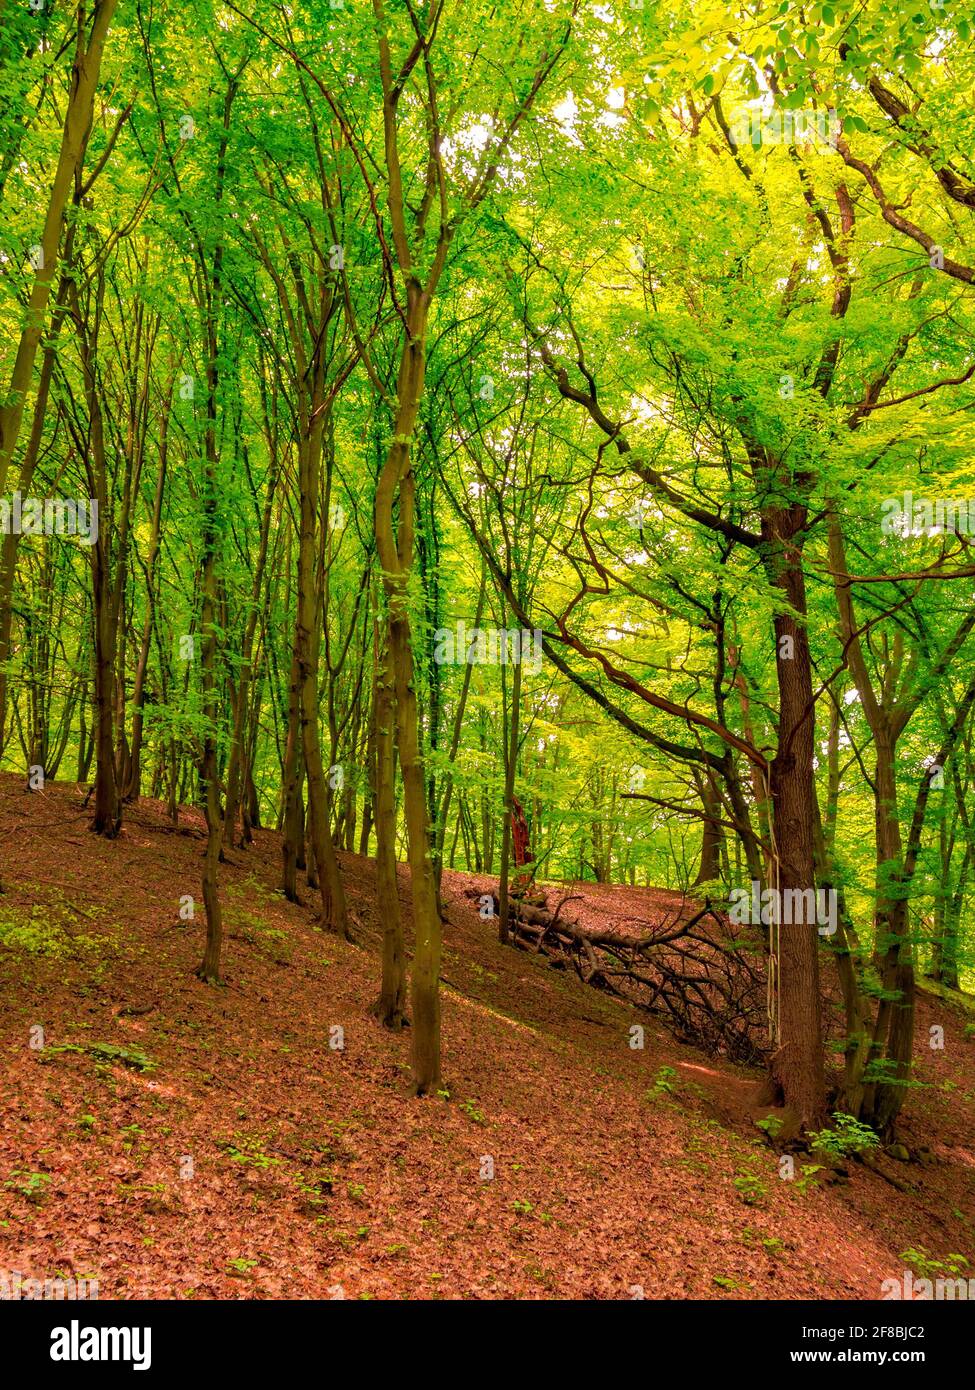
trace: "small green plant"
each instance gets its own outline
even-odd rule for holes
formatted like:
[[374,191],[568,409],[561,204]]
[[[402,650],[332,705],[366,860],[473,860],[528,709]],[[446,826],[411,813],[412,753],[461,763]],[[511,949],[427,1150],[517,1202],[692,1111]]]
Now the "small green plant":
[[61,960],[95,948],[101,943],[101,938],[81,934],[67,930],[63,919],[66,915],[65,909],[58,901],[44,905],[36,904],[29,908],[0,908],[0,946],[23,954]]
[[90,1055],[102,1064],[117,1063],[141,1072],[149,1072],[156,1068],[157,1063],[138,1047],[123,1047],[113,1044],[96,1042],[82,1045],[68,1043],[62,1044],[48,1044],[40,1055],[41,1060],[50,1062],[56,1055],[69,1053]]
[[136,1047],[124,1047],[113,1044],[95,1042],[84,1049],[100,1061],[120,1064],[140,1072],[149,1072],[156,1068],[157,1064],[143,1049]]
[[767,1135],[770,1140],[774,1142],[780,1133],[783,1127],[783,1122],[779,1116],[770,1115],[760,1120],[756,1121],[756,1125],[760,1129]]
[[803,1196],[811,1187],[817,1186],[816,1175],[824,1169],[822,1164],[802,1164],[800,1171],[800,1176],[793,1180],[793,1189]]
[[745,1205],[757,1205],[767,1194],[767,1188],[758,1176],[750,1171],[742,1171],[734,1177],[734,1187]]
[[529,1215],[534,1209],[531,1203],[524,1199],[516,1199],[512,1204],[512,1209],[517,1213],[521,1215]]
[[869,1127],[845,1112],[836,1112],[833,1116],[833,1127],[809,1134],[813,1152],[832,1162],[837,1161],[850,1154],[859,1154],[879,1147],[880,1141],[876,1133]]
[[486,1119],[473,1100],[469,1099],[461,1103],[459,1108],[474,1122],[482,1126],[486,1125]]
[[228,1273],[240,1275],[244,1275],[248,1273],[257,1266],[258,1262],[256,1259],[238,1257],[230,1262],[227,1268]]
[[28,1201],[35,1205],[40,1205],[44,1199],[52,1179],[50,1174],[24,1169],[14,1169],[10,1179],[6,1181],[5,1186],[18,1192]]
[[329,1172],[319,1176],[315,1175],[307,1176],[300,1174],[295,1178],[296,1187],[305,1200],[306,1206],[311,1208],[313,1212],[319,1210],[331,1194],[335,1181],[334,1175]]
[[232,1161],[263,1171],[280,1164],[281,1159],[267,1154],[264,1150],[264,1141],[258,1137],[235,1134],[232,1141],[226,1142],[222,1146]]
[[670,1096],[674,1094],[676,1089],[673,1083],[677,1077],[677,1073],[674,1068],[667,1066],[661,1066],[658,1070],[652,1087],[646,1093],[647,1099],[651,1101],[658,1101],[665,1095]]
[[949,1253],[941,1260],[934,1258],[924,1246],[917,1249],[911,1248],[900,1253],[900,1257],[919,1277],[930,1279],[945,1275],[956,1276],[963,1274],[969,1266],[969,1262],[965,1256],[957,1253]]

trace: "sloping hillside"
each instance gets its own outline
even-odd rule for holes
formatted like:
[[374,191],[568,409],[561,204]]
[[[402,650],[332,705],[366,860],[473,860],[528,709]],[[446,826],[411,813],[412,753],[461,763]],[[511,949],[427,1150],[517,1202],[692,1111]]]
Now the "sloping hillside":
[[[785,1181],[755,1121],[755,1074],[679,1045],[659,1024],[523,951],[501,948],[466,891],[490,881],[447,874],[443,1009],[448,1099],[414,1100],[408,1091],[408,1035],[390,1035],[366,1014],[380,975],[372,861],[340,856],[358,932],[355,946],[322,932],[310,907],[292,907],[277,893],[278,841],[270,831],[220,870],[226,913],[226,989],[207,988],[192,975],[202,950],[203,920],[181,921],[180,898],[199,895],[200,819],[186,811],[175,831],[155,802],[132,808],[117,842],[89,835],[78,789],[54,786],[29,796],[18,778],[0,779],[0,1012],[4,1081],[0,1106],[0,1267],[38,1278],[95,1275],[102,1297],[637,1297],[877,1298],[883,1278],[902,1274],[907,1249],[975,1257],[975,1040],[970,1013],[935,999],[921,1003],[917,1089],[907,1105],[903,1141],[923,1162],[882,1161],[884,1176],[854,1164],[828,1182]],[[614,889],[576,887],[587,912],[612,912]],[[628,889],[625,911],[660,912],[662,896]],[[630,1048],[630,1025],[646,1023],[646,1048]],[[927,1046],[932,1023],[945,1027],[944,1051]]]

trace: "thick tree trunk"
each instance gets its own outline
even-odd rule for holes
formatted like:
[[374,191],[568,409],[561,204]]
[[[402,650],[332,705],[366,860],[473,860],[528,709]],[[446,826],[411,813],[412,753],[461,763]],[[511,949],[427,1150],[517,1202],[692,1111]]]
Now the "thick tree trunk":
[[695,886],[712,882],[720,878],[721,866],[720,859],[723,835],[720,819],[721,805],[717,790],[709,773],[705,772],[698,785],[701,793],[704,816],[702,835],[702,846],[699,870],[695,882]]
[[[779,701],[778,746],[770,768],[773,847],[772,887],[782,895],[789,891],[814,888],[814,705],[811,661],[805,622],[806,604],[801,552],[795,538],[805,523],[805,509],[795,508],[789,512],[773,511],[763,518],[767,566],[772,582],[782,591],[790,608],[776,615],[774,623]],[[806,1126],[820,1123],[826,1113],[826,1094],[822,1037],[817,925],[813,923],[771,927],[777,966],[777,1047],[769,1069],[784,1101]]]

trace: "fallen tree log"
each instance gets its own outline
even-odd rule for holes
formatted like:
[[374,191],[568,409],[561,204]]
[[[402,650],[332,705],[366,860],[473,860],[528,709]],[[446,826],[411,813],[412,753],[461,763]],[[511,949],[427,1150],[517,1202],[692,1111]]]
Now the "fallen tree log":
[[[735,936],[728,921],[707,903],[702,907],[681,901],[662,923],[638,923],[650,929],[637,935],[610,928],[592,930],[563,915],[563,909],[580,895],[566,895],[552,907],[512,900],[510,924],[513,944],[531,953],[544,955],[564,968],[572,967],[585,984],[616,996],[665,1021],[680,1040],[696,1044],[711,1055],[721,1054],[739,1062],[761,1064],[768,1048],[764,954],[760,940],[750,941]],[[468,896],[483,899],[483,894],[470,890]],[[494,912],[500,909],[494,895]]]

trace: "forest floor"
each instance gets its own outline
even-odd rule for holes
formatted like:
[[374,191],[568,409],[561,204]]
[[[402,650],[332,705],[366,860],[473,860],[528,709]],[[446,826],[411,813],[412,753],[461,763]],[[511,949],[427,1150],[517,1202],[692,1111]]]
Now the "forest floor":
[[[53,785],[31,796],[13,775],[0,778],[0,1047],[0,1269],[38,1278],[97,1276],[101,1298],[385,1298],[880,1298],[882,1279],[903,1275],[905,1250],[975,1256],[975,1015],[931,997],[922,997],[918,1022],[917,1079],[906,1106],[901,1138],[925,1162],[883,1162],[896,1184],[854,1162],[838,1180],[786,1181],[756,1122],[756,1073],[679,1045],[657,1021],[594,990],[542,958],[497,944],[495,923],[481,920],[467,890],[493,881],[447,872],[443,970],[444,1078],[451,1098],[415,1099],[409,1095],[409,1034],[390,1035],[366,1014],[379,982],[379,926],[372,860],[340,854],[358,942],[349,945],[315,925],[313,891],[298,908],[279,895],[279,837],[266,831],[221,869],[227,986],[213,989],[195,980],[205,930],[199,896],[203,822],[187,810],[175,832],[157,802],[128,808],[122,836],[111,843],[90,835],[78,788]],[[672,894],[576,884],[584,913],[652,918],[672,905]],[[180,897],[197,898],[196,921],[180,921]],[[927,1046],[932,1023],[945,1027],[944,1051]],[[628,1045],[635,1021],[647,1029],[643,1051]],[[400,902],[408,915],[408,881],[402,874]]]

